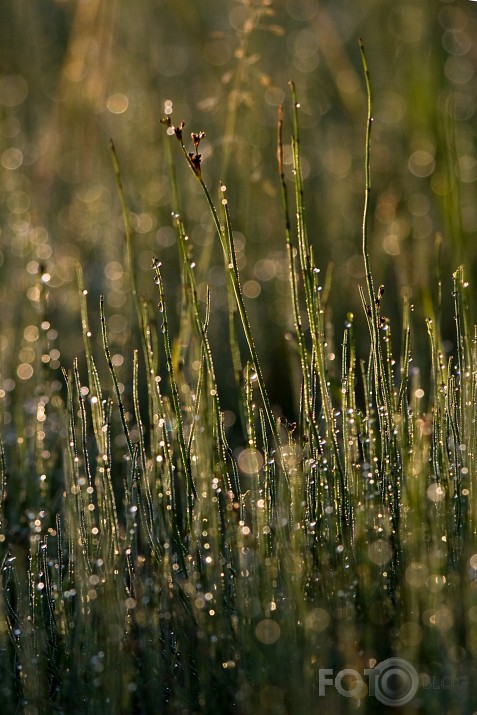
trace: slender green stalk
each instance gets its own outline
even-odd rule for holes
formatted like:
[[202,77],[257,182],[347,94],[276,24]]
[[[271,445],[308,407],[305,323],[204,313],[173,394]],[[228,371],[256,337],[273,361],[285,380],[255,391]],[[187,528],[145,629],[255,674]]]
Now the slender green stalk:
[[[381,318],[380,307],[384,289],[383,285],[375,292],[369,254],[368,236],[369,207],[371,188],[371,133],[373,121],[373,104],[372,89],[366,57],[363,44],[360,39],[359,44],[367,92],[367,114],[365,152],[365,194],[362,225],[362,248],[369,303],[366,307],[371,338],[376,401],[380,423],[381,451],[382,493],[389,496],[391,516],[393,523],[394,568],[396,568],[399,557],[399,525],[400,511],[399,507],[403,477],[402,462],[397,445],[394,424],[393,375],[391,368],[392,358],[389,341],[387,347],[386,360],[383,355],[380,338],[380,330],[387,328],[386,319]],[[388,468],[392,463],[393,469]]]
[[5,458],[5,452],[4,447],[3,440],[0,439],[0,535],[4,535],[5,524],[4,521],[4,501],[6,496],[7,482],[7,476]]
[[119,383],[113,363],[109,347],[104,309],[104,296],[100,296],[100,312],[103,346],[106,359],[112,378],[119,410],[121,421],[130,457],[132,459],[134,451],[126,418],[126,412],[122,398]]
[[[199,182],[202,189],[212,216],[216,231],[221,242],[226,268],[232,284],[239,314],[249,350],[257,376],[257,380],[269,426],[274,438],[276,445],[280,446],[280,437],[269,399],[259,361],[242,293],[230,219],[227,202],[225,185],[221,185],[222,199],[222,204],[224,211],[225,227],[221,224],[217,210],[211,198],[209,190],[202,177],[200,153],[188,153],[183,141],[183,131],[184,123],[174,129],[175,135],[179,141],[182,151],[194,175]],[[198,149],[198,143],[203,134],[192,134]],[[170,124],[169,117],[166,123]]]
[[[336,422],[329,387],[326,364],[324,325],[324,309],[322,305],[320,296],[321,290],[318,280],[319,269],[314,265],[312,249],[309,244],[305,216],[305,204],[301,165],[299,121],[298,117],[299,103],[297,99],[295,84],[290,83],[293,103],[293,125],[294,129],[292,139],[293,164],[295,176],[295,187],[298,243],[298,252],[300,260],[301,273],[305,295],[305,300],[312,344],[312,364],[318,380],[326,428],[326,432],[331,445],[331,451],[337,474],[337,503],[344,503],[346,489],[345,478],[337,436]],[[343,537],[348,540],[348,525],[346,511],[339,508],[339,512],[343,517]]]
[[160,270],[160,263],[156,260],[154,264],[155,278],[155,282],[159,290],[159,300],[160,312],[162,316],[162,328],[164,339],[164,348],[174,411],[175,417],[177,421],[177,434],[181,459],[187,486],[188,519],[191,519],[194,501],[197,497],[197,492],[192,477],[184,435],[184,431],[181,407],[174,372],[170,342],[164,291],[164,287]]
[[238,478],[230,481],[224,466],[226,462],[226,444],[224,438],[220,404],[213,359],[207,333],[210,308],[208,304],[205,318],[202,322],[197,292],[196,280],[187,247],[187,238],[183,224],[180,217],[176,217],[176,224],[178,232],[178,237],[184,268],[184,277],[188,291],[190,303],[191,318],[200,341],[202,357],[205,361],[209,386],[209,394],[212,400],[213,411],[214,436],[217,441],[217,454],[220,464],[220,468],[224,485],[231,492],[238,497],[240,493]]
[[102,390],[99,376],[93,355],[92,344],[92,332],[90,328],[88,315],[87,298],[88,292],[84,285],[83,272],[81,266],[77,263],[76,268],[80,302],[83,342],[85,353],[88,378],[89,395],[91,399],[91,406],[94,432],[100,455],[106,454],[106,449],[105,434],[103,430],[104,420],[104,414],[102,400]]
[[372,319],[372,323],[375,327],[377,321],[376,297],[374,289],[373,278],[370,265],[368,242],[369,205],[371,189],[371,166],[370,162],[371,142],[371,136],[373,121],[373,106],[372,87],[363,43],[360,38],[359,45],[365,78],[367,97],[367,115],[366,132],[365,155],[365,194],[363,211],[362,230],[362,250],[368,293],[369,302]]
[[[228,204],[226,196],[226,188],[222,185],[221,190],[223,195],[222,204],[224,208],[225,228],[225,234],[228,245],[228,248],[224,248],[224,256],[228,261],[229,272],[237,304],[238,310],[255,371],[257,376],[257,381],[262,399],[267,420],[275,441],[276,445],[280,446],[280,438],[275,419],[273,414],[256,348],[243,297],[241,287],[238,267]],[[210,207],[212,203],[204,183],[203,186],[208,196],[208,200]]]
[[294,249],[292,243],[288,192],[285,177],[283,158],[283,106],[280,104],[278,119],[277,155],[285,222],[285,231],[288,261],[293,314],[295,331],[297,339],[301,366],[301,373],[304,385],[305,403],[305,413],[307,424],[311,427],[314,438],[314,446],[317,451],[322,452],[321,442],[318,432],[313,412],[310,382],[310,369],[299,304],[294,257]]

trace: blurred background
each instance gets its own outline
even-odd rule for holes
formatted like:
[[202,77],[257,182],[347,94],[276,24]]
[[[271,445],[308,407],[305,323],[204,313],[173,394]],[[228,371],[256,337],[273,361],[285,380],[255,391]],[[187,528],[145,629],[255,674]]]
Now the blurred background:
[[[99,336],[99,295],[104,292],[112,352],[123,382],[129,382],[130,344],[139,345],[126,273],[124,233],[108,142],[115,140],[126,197],[133,218],[138,281],[141,293],[156,300],[150,263],[155,255],[162,261],[171,323],[176,330],[180,298],[178,250],[175,243],[166,132],[160,118],[172,112],[172,122],[186,121],[186,131],[206,131],[201,147],[204,176],[214,198],[221,179],[227,186],[245,296],[273,402],[293,414],[286,335],[292,328],[283,217],[276,163],[277,109],[285,104],[284,147],[289,188],[292,193],[290,80],[295,81],[299,98],[308,229],[322,277],[333,266],[329,316],[331,350],[339,354],[343,324],[348,310],[357,314],[358,355],[367,356],[369,345],[357,286],[365,284],[361,252],[366,100],[357,38],[363,37],[374,91],[370,244],[376,283],[385,285],[383,312],[393,320],[398,350],[403,297],[415,304],[414,321],[420,328],[413,345],[414,362],[426,371],[429,361],[423,318],[433,314],[438,298],[437,275],[443,273],[443,336],[452,351],[451,273],[463,261],[472,277],[477,261],[476,141],[477,51],[477,3],[466,0],[200,0],[146,0],[140,4],[106,0],[3,0],[0,9],[0,332],[2,398],[17,384],[32,391],[46,368],[61,383],[60,366],[68,367],[83,350],[75,265],[78,260],[84,268],[93,335]],[[179,209],[202,271],[198,281],[211,285],[212,315],[210,330],[212,346],[221,358],[227,321],[227,298],[221,251],[205,201],[174,140],[172,148],[179,184]],[[222,360],[218,374],[227,406],[227,385],[233,382],[230,360]]]

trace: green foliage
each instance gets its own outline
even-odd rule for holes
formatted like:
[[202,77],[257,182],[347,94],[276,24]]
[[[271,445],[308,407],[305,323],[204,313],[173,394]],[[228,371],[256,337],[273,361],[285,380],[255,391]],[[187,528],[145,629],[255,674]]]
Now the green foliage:
[[[340,265],[334,281],[315,237],[327,220],[335,236],[334,210],[341,200],[325,180],[324,200],[333,196],[327,218],[305,199],[311,158],[301,144],[310,129],[313,101],[302,76],[278,112],[278,180],[272,210],[259,194],[257,200],[281,241],[281,301],[272,301],[274,320],[257,319],[256,303],[268,305],[265,291],[253,302],[253,280],[242,280],[247,251],[233,225],[253,202],[253,188],[267,187],[267,172],[251,178],[253,142],[241,152],[233,149],[255,77],[252,49],[262,25],[278,37],[268,2],[241,2],[229,22],[237,29],[237,61],[226,96],[225,149],[216,161],[203,131],[188,132],[171,100],[166,102],[159,141],[164,148],[158,206],[170,209],[179,267],[175,275],[160,241],[145,279],[140,215],[129,211],[128,183],[138,166],[120,170],[123,153],[110,144],[110,183],[115,180],[122,215],[124,266],[106,240],[97,243],[97,235],[107,223],[102,183],[89,194],[64,157],[57,159],[71,197],[62,222],[98,250],[114,289],[106,296],[77,259],[63,264],[76,267],[76,288],[68,306],[78,323],[70,325],[51,304],[47,287],[71,282],[39,261],[50,257],[41,227],[23,242],[10,266],[29,256],[28,240],[38,251],[28,264],[28,297],[35,312],[18,316],[10,304],[4,342],[15,336],[5,363],[1,400],[4,439],[0,444],[0,694],[4,713],[176,713],[301,715],[313,711],[382,713],[384,702],[348,677],[341,683],[354,694],[348,698],[331,686],[320,692],[320,671],[351,669],[361,675],[389,657],[404,658],[420,675],[416,695],[398,709],[406,713],[468,713],[476,703],[477,629],[477,504],[475,495],[477,334],[463,266],[453,273],[453,306],[447,306],[439,256],[427,274],[411,280],[400,261],[408,236],[398,226],[407,183],[400,176],[374,199],[371,189],[373,103],[366,59],[360,44],[369,109],[361,124],[365,161],[359,180],[363,199],[360,273],[364,286]],[[455,230],[455,255],[466,258],[473,218],[457,181],[454,153],[470,177],[471,148],[462,149],[471,130],[460,124],[456,133],[447,126],[439,142],[413,135],[410,182],[430,179],[425,188],[408,188],[417,227],[432,192],[442,199],[444,220]],[[424,71],[417,61],[429,31],[430,3],[409,3],[390,14],[389,25],[400,42],[412,45],[411,57],[401,58],[401,68],[412,66],[416,74],[400,78],[416,102],[404,110],[425,124],[430,100],[421,91],[431,57]],[[344,44],[333,35],[333,14],[324,2],[318,18],[329,30],[322,54],[342,78],[333,86],[342,106],[355,116],[366,106],[360,90],[348,91],[355,75]],[[382,253],[374,238],[382,215],[396,222],[394,239],[383,242],[398,265],[390,286],[378,285],[372,265]],[[287,417],[271,396],[269,376],[284,354],[296,413]],[[438,18],[449,44],[463,46],[467,15],[445,2]],[[271,323],[287,327],[287,349],[274,358],[265,343]],[[175,11],[191,34],[208,21],[200,3],[190,13],[178,2]],[[313,4],[289,1],[289,15],[314,22]],[[18,219],[27,184],[9,186],[11,211]],[[55,203],[64,189],[52,167],[42,165]],[[340,292],[344,269],[358,309],[347,307]],[[0,86],[0,98],[17,96],[23,86],[18,78]],[[108,95],[109,112],[122,114],[126,94]],[[458,123],[467,106],[462,96],[445,117]],[[162,62],[169,70],[182,60],[174,44]],[[69,364],[61,359],[80,336],[83,348]],[[80,3],[74,32],[93,21]],[[62,68],[68,78],[81,70],[73,54]],[[302,75],[308,74],[311,50],[297,54]],[[223,306],[215,305],[214,278],[224,286]],[[449,63],[447,75],[463,79],[466,67]],[[346,314],[342,337],[332,310]],[[131,148],[141,142],[128,134],[120,139]],[[214,57],[227,54],[220,34]],[[77,213],[78,199],[96,219]],[[434,113],[433,138],[443,129]],[[256,132],[267,133],[273,121],[266,120]],[[377,156],[387,141],[377,134]],[[88,84],[92,106],[98,87]],[[211,237],[197,246],[192,235]],[[452,309],[454,336],[446,326]],[[265,82],[272,99],[278,87]],[[410,285],[420,297],[412,303]],[[13,166],[12,152],[2,161]]]
[[[408,306],[404,311],[401,360],[393,358],[390,320],[382,315],[383,287],[375,293],[367,249],[367,202],[364,209],[363,244],[369,296],[364,306],[370,333],[370,353],[357,370],[353,315],[348,315],[344,331],[339,397],[332,395],[333,362],[325,318],[326,302],[307,234],[299,146],[299,104],[293,87],[293,149],[297,224],[294,232],[289,219],[287,185],[282,179],[296,353],[300,412],[296,425],[273,415],[241,288],[226,188],[220,187],[221,216],[201,175],[196,134],[195,154],[186,153],[182,128],[166,121],[201,187],[223,250],[232,313],[236,310],[246,343],[238,346],[236,329],[230,331],[230,350],[243,364],[236,396],[243,424],[242,447],[230,451],[208,329],[212,306],[198,300],[196,273],[181,215],[173,216],[180,253],[183,292],[179,360],[175,360],[160,261],[152,262],[158,294],[154,304],[136,302],[142,349],[134,351],[129,378],[109,350],[105,305],[101,299],[101,327],[104,355],[112,381],[112,397],[99,375],[93,350],[82,273],[78,272],[87,379],[84,385],[78,361],[65,376],[66,404],[45,381],[32,399],[30,427],[2,455],[3,632],[1,648],[2,696],[15,712],[198,712],[307,712],[310,702],[318,702],[319,668],[362,669],[393,655],[413,663],[423,678],[468,677],[475,665],[476,514],[472,480],[476,442],[474,409],[476,355],[463,269],[455,273],[456,369],[445,360],[439,331],[428,321],[433,367],[428,410],[420,409],[424,394],[416,371],[410,369],[413,337]],[[361,702],[367,713],[380,704],[364,691],[349,701],[332,692],[323,701],[345,713]],[[438,691],[422,688],[415,699],[421,711],[439,711]],[[474,692],[471,686],[447,691],[450,705],[466,709]],[[128,269],[135,297],[133,240],[128,228]],[[112,153],[127,227],[129,223],[116,154]],[[22,477],[21,464],[32,464]],[[283,153],[280,123],[279,158]]]

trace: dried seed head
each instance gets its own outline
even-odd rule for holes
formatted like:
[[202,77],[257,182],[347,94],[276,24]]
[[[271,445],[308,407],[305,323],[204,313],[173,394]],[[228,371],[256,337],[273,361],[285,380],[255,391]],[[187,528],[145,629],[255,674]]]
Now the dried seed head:
[[197,153],[199,146],[200,142],[206,135],[204,131],[199,131],[201,132],[192,132],[191,134],[191,138],[194,144]]
[[198,178],[201,178],[201,155],[196,153],[189,152],[188,155],[190,163],[194,171],[194,172]]
[[182,141],[182,132],[185,126],[185,122],[182,121],[178,127],[174,127],[174,132],[179,141],[183,142]]

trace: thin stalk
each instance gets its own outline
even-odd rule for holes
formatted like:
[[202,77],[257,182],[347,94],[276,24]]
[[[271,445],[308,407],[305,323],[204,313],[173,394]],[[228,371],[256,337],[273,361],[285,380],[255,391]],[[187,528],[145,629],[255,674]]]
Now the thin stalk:
[[112,377],[119,409],[120,417],[131,460],[133,458],[134,450],[129,431],[126,418],[126,413],[122,399],[119,384],[110,353],[108,341],[104,308],[104,296],[100,296],[100,316],[102,333],[103,347],[107,363]]
[[295,331],[297,339],[304,387],[305,417],[312,431],[316,448],[321,451],[320,440],[313,412],[310,382],[310,368],[301,317],[296,279],[295,265],[291,235],[291,227],[288,192],[285,177],[283,157],[283,108],[281,104],[278,111],[277,144],[277,155],[285,223],[285,234],[288,259],[291,297]]
[[139,436],[140,462],[141,461],[142,472],[145,473],[146,469],[146,452],[144,440],[144,425],[141,416],[139,396],[139,388],[138,371],[139,367],[138,362],[138,351],[134,349],[133,356],[133,401],[135,417]]
[[4,513],[4,502],[6,495],[7,474],[6,470],[5,455],[3,440],[0,438],[0,535],[3,535],[4,528],[5,524]]
[[362,250],[369,301],[372,319],[373,338],[373,342],[376,343],[375,334],[378,315],[377,314],[376,298],[374,290],[374,284],[370,264],[368,240],[369,200],[370,202],[371,184],[370,155],[371,147],[371,135],[373,120],[372,89],[368,67],[362,40],[360,38],[359,45],[366,86],[367,96],[367,116],[365,150],[365,193],[362,222]]
[[268,423],[274,438],[275,443],[280,446],[280,437],[267,392],[264,379],[254,341],[242,293],[234,243],[229,210],[225,192],[225,187],[221,186],[224,197],[222,203],[224,207],[225,227],[225,234],[228,240],[229,250],[224,252],[225,257],[228,258],[228,266],[237,304],[238,310],[244,331],[249,350],[257,377],[257,381]]
[[325,340],[324,336],[323,319],[324,311],[321,303],[320,292],[317,280],[318,269],[314,266],[312,252],[309,244],[306,226],[304,194],[301,167],[300,144],[300,136],[298,116],[299,103],[297,99],[295,84],[291,81],[290,85],[293,103],[293,126],[292,147],[295,177],[296,210],[297,222],[298,248],[307,312],[312,342],[312,354],[313,362],[318,378],[323,408],[328,434],[331,442],[332,452],[339,478],[342,492],[345,492],[344,475],[337,436],[336,423],[328,384],[324,348]]
[[[222,183],[221,188],[223,197],[222,202],[224,209],[225,227],[221,224],[218,213],[202,175],[200,153],[188,153],[183,142],[182,134],[183,124],[174,128],[175,135],[179,141],[182,151],[194,175],[199,182],[202,189],[212,216],[216,231],[220,240],[228,273],[232,284],[239,314],[248,347],[257,376],[257,380],[269,426],[277,446],[281,446],[281,440],[268,396],[245,305],[241,288],[240,279],[233,240],[231,225],[226,196],[226,188]],[[192,135],[200,138],[202,135]]]
[[392,386],[384,363],[379,336],[380,322],[380,315],[379,311],[383,288],[381,286],[377,294],[375,293],[374,284],[369,255],[368,236],[369,208],[371,185],[370,154],[371,150],[371,134],[373,119],[372,87],[362,39],[359,44],[367,92],[367,117],[365,147],[365,193],[362,224],[362,249],[369,303],[366,310],[368,314],[368,323],[370,328],[374,366],[374,374],[377,405],[380,412],[381,430],[384,440],[388,440],[393,443],[391,446],[393,458],[398,456],[393,435],[393,415]]
[[74,376],[80,409],[80,415],[82,443],[82,448],[84,465],[89,487],[92,487],[92,476],[89,458],[89,453],[87,443],[88,433],[88,429],[85,406],[85,399],[82,393],[77,358],[74,361]]
[[[185,229],[181,220],[177,217],[177,229],[184,267],[184,275],[188,288],[192,321],[195,325],[200,342],[203,356],[206,364],[208,379],[211,385],[210,394],[212,398],[214,431],[217,442],[217,451],[219,459],[225,466],[227,449],[224,436],[221,412],[213,359],[207,333],[210,314],[210,305],[208,299],[205,320],[201,321],[201,313],[198,300],[196,280],[187,249]],[[225,469],[220,468],[226,489],[233,492],[237,498],[240,493],[240,488],[238,480],[234,475],[233,483],[229,478]],[[188,448],[190,452],[191,442]]]
[[403,328],[403,332],[404,338],[400,366],[401,382],[397,402],[397,407],[401,412],[403,418],[406,418],[407,413],[406,409],[407,397],[407,390],[409,382],[410,341],[410,307],[407,298],[404,305]]
[[[195,403],[188,440],[187,449],[188,460],[190,461],[192,446],[194,438],[196,425],[199,419],[201,402],[205,383],[206,357],[204,345],[201,345],[201,357],[198,377],[195,392]],[[206,301],[206,307],[204,323],[204,329],[207,333],[210,317],[210,291],[207,286]]]
[[[191,263],[190,248],[186,243],[187,239],[181,217],[180,201],[176,174],[172,157],[172,151],[170,142],[166,142],[167,146],[167,157],[170,174],[170,182],[172,189],[172,196],[173,216],[179,231],[179,255],[183,287],[190,283],[191,273],[184,275]],[[235,380],[237,388],[240,393],[241,385],[242,365],[237,335],[237,309],[235,303],[233,287],[228,276],[227,285],[227,292],[229,311],[229,342],[232,358]],[[188,321],[182,320],[180,334],[173,349],[173,366],[179,365],[179,355],[182,350],[182,345],[189,345],[192,331],[193,319]],[[204,246],[198,268],[198,275],[205,275],[210,259],[211,243]],[[240,417],[244,425],[244,418],[241,408],[241,404],[239,404]],[[197,281],[192,275],[194,287]],[[190,164],[190,155],[187,154],[187,158]],[[180,224],[183,230],[181,235]]]
[[76,265],[77,279],[79,294],[83,339],[88,375],[89,392],[91,399],[91,408],[94,432],[98,448],[101,455],[105,454],[106,450],[105,436],[103,431],[104,415],[102,400],[102,390],[99,376],[93,356],[91,344],[92,333],[89,326],[88,310],[87,305],[87,296],[88,292],[85,288],[82,268],[78,262]]
[[160,311],[162,315],[163,330],[165,355],[174,412],[177,422],[177,433],[179,446],[179,450],[187,484],[187,496],[189,527],[190,529],[190,523],[194,501],[197,497],[197,492],[192,478],[185,441],[181,407],[174,372],[170,343],[166,308],[165,304],[164,287],[160,270],[160,262],[154,262],[155,282],[159,289]]

